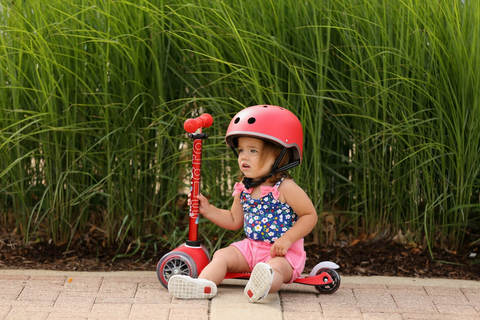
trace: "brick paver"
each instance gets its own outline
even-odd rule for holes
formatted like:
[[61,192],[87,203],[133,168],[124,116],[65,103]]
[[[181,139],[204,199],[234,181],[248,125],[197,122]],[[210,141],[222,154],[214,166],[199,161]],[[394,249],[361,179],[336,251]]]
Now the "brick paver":
[[186,319],[193,320],[244,319],[245,312],[250,312],[257,319],[343,319],[390,319],[394,320],[415,319],[480,319],[480,282],[439,282],[441,286],[430,283],[414,283],[410,280],[395,278],[396,283],[389,283],[379,278],[358,278],[342,277],[342,285],[338,291],[330,295],[318,294],[313,287],[295,284],[285,285],[278,294],[269,295],[264,301],[253,305],[243,300],[243,289],[244,281],[227,280],[219,288],[218,296],[211,300],[179,300],[171,297],[165,288],[161,286],[154,273],[73,273],[35,272],[30,275],[28,271],[0,271],[0,320],[37,320],[76,319],[80,320],[109,319],[163,319],[167,320]]

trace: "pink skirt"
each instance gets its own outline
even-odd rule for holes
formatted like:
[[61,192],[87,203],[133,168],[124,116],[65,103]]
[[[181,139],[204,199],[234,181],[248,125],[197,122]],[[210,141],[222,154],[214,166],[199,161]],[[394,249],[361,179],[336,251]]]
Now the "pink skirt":
[[[265,263],[271,259],[270,251],[272,244],[266,242],[253,240],[246,238],[247,239],[230,244],[237,248],[242,254],[246,260],[251,270],[252,270],[257,263],[261,262]],[[291,283],[299,277],[300,277],[305,267],[306,259],[306,253],[304,249],[304,242],[303,238],[292,244],[292,245],[288,250],[285,256],[284,256],[291,266],[293,270],[292,277],[289,283]]]

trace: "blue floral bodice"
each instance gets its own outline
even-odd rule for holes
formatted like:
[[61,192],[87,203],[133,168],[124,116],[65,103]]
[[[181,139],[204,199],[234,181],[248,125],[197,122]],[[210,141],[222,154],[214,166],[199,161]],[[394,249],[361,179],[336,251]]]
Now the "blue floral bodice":
[[[276,199],[271,192],[259,199],[252,199],[250,193],[243,190],[240,194],[240,201],[244,211],[244,229],[246,236],[250,239],[273,243],[295,224],[298,219],[298,217],[288,204]],[[275,184],[274,188],[279,186],[283,180],[283,178]]]

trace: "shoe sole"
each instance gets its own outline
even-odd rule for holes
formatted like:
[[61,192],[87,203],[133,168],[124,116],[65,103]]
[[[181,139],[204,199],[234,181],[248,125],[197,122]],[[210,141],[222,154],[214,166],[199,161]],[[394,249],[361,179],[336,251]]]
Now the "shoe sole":
[[245,288],[244,293],[249,302],[255,302],[265,297],[268,293],[270,289],[271,285],[273,281],[273,270],[268,264],[264,263],[258,263],[254,268],[252,272],[249,280]]
[[168,291],[175,297],[181,299],[209,299],[214,297],[217,292],[217,288],[215,284],[211,281],[203,279],[195,279],[187,276],[175,275],[170,278],[168,284]]

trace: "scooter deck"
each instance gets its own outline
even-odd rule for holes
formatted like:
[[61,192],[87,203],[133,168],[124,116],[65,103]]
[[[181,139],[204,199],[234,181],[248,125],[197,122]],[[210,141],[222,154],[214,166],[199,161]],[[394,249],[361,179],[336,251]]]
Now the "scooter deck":
[[[325,285],[332,284],[334,281],[331,276],[327,273],[326,272],[322,272],[314,276],[303,277],[300,277],[293,281],[293,283],[297,283],[301,284],[317,286],[320,285]],[[225,277],[225,279],[236,279],[247,280],[249,279],[251,274],[249,273],[227,273]]]

